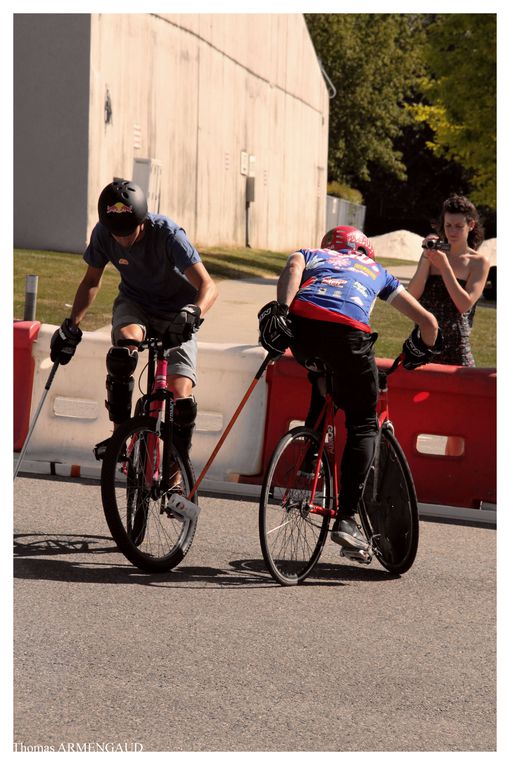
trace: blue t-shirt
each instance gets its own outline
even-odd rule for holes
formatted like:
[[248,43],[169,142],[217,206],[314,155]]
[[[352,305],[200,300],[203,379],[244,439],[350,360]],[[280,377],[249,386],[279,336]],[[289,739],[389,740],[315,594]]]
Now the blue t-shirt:
[[157,315],[177,311],[196,299],[197,291],[184,275],[187,268],[201,261],[199,254],[190,242],[182,228],[165,216],[149,213],[145,225],[143,237],[130,248],[121,247],[102,223],[97,223],[92,232],[90,242],[83,256],[87,264],[96,268],[104,268],[108,262],[112,263],[121,275],[119,290],[125,297],[139,304],[150,313]]
[[290,307],[291,313],[311,319],[341,323],[369,332],[371,331],[369,323],[371,311],[377,297],[389,302],[404,288],[399,281],[379,264],[364,254],[347,250],[339,252],[326,249],[302,249],[298,251],[304,256],[305,266],[299,290]]

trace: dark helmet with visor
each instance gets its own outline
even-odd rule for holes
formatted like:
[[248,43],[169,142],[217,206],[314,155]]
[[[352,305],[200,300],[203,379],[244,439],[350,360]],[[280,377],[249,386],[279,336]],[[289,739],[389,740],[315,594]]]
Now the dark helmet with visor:
[[146,197],[142,189],[132,181],[116,178],[104,188],[99,197],[98,204],[98,213],[100,222],[107,228],[112,235],[119,236],[128,236],[146,219],[148,210]]

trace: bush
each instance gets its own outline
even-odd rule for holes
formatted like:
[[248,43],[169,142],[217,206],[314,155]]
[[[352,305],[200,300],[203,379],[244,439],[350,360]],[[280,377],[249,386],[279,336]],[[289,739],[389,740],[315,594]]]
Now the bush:
[[328,184],[327,189],[328,195],[335,196],[356,204],[363,204],[363,196],[359,191],[350,187],[345,184],[335,181]]

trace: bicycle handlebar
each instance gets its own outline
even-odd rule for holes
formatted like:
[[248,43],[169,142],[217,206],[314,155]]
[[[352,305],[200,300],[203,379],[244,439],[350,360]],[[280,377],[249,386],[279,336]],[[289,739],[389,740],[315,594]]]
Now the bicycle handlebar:
[[155,350],[163,350],[168,352],[180,347],[180,345],[170,346],[166,346],[160,338],[154,337],[148,337],[142,341],[136,341],[129,339],[121,339],[117,341],[117,347],[125,347],[135,345],[138,351],[142,352],[143,351],[151,348]]
[[149,337],[139,343],[138,350],[143,351],[152,348],[155,350],[165,350],[163,342],[160,338],[153,337]]

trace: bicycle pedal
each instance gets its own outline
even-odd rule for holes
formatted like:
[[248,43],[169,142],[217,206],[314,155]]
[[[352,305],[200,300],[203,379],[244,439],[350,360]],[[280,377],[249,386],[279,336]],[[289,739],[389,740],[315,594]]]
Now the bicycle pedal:
[[193,520],[200,514],[200,507],[178,493],[172,493],[168,499],[165,506],[165,512],[172,516],[180,520],[188,519]]
[[350,560],[367,565],[371,563],[372,559],[372,555],[369,551],[361,550],[348,549],[341,547],[340,550],[340,556],[348,558]]

